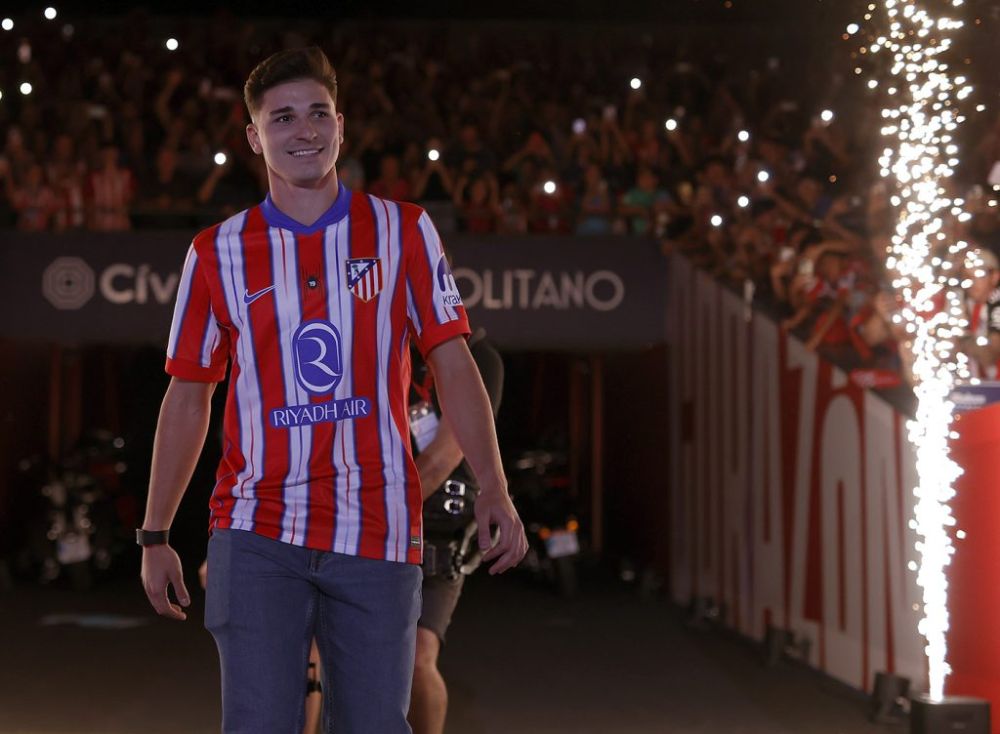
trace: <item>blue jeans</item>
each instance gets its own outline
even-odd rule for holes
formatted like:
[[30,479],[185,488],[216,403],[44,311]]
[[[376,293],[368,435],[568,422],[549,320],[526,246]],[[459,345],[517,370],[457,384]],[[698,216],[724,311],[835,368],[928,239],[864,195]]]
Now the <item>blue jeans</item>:
[[420,566],[312,550],[275,541],[248,531],[214,530],[208,546],[208,577],[205,622],[219,649],[222,683],[223,731],[228,734],[302,734],[307,664],[311,638],[317,639],[323,669],[324,731],[340,734],[405,734],[411,731],[406,719],[409,704],[422,574]]

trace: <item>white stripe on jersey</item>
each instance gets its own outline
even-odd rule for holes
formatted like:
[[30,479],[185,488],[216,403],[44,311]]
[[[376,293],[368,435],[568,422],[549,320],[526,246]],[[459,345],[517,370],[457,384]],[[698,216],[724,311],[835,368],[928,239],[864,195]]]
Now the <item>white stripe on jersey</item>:
[[256,506],[255,488],[264,454],[262,416],[260,390],[251,332],[243,299],[246,288],[241,238],[246,213],[242,212],[224,223],[220,228],[217,240],[217,249],[223,291],[231,317],[238,330],[236,349],[241,371],[234,390],[240,418],[240,448],[246,464],[236,477],[233,495],[238,495],[232,512],[233,529],[253,530],[253,517]]
[[206,332],[202,350],[202,366],[207,367],[211,367],[211,356],[215,351],[219,343],[220,335],[217,324],[213,318],[210,325]]
[[422,212],[418,220],[418,225],[422,234],[425,245],[425,250],[432,281],[432,295],[435,312],[439,324],[447,323],[458,319],[458,315],[454,307],[445,303],[443,293],[437,282],[437,269],[438,263],[443,253],[443,247],[435,228],[426,212]]
[[[360,536],[360,468],[357,460],[354,420],[344,420],[334,423],[335,433],[332,449],[336,478],[334,490],[336,509],[333,551],[357,555]],[[324,254],[327,277],[330,321],[338,326],[343,341],[345,357],[353,352],[353,296],[346,284],[345,264],[350,252],[350,226],[343,220],[336,224],[332,237],[328,234],[324,242]],[[344,359],[343,376],[335,391],[335,398],[339,400],[354,396],[353,359]]]
[[[269,228],[269,239],[274,280],[273,294],[276,311],[276,338],[281,359],[281,369],[286,405],[301,405],[309,402],[309,398],[296,379],[291,339],[302,320],[299,287],[296,239],[290,231]],[[286,430],[289,446],[289,468],[282,485],[284,510],[281,520],[282,530],[280,541],[297,545],[304,545],[308,510],[308,467],[312,441],[312,427],[307,425]]]
[[189,248],[183,267],[176,298],[172,324],[168,340],[167,353],[171,359],[176,358],[177,341],[179,337],[184,313],[187,309],[193,277],[197,266],[198,258],[193,243]]
[[388,386],[389,382],[388,363],[392,348],[391,307],[396,275],[399,267],[400,253],[395,246],[398,241],[399,217],[395,207],[389,209],[386,202],[370,197],[377,225],[377,255],[382,261],[385,277],[378,307],[376,326],[377,340],[376,344],[377,384],[379,406],[378,425],[382,460],[387,529],[385,557],[399,562],[401,535],[399,531],[401,520],[401,507],[406,505],[400,489],[400,468],[398,464],[398,435],[393,426]]

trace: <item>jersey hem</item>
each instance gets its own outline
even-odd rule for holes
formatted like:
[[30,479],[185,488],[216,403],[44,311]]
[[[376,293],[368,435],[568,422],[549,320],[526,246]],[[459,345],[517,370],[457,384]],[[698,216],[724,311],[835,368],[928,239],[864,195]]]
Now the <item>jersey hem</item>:
[[[297,547],[368,559],[396,563],[403,563],[409,565],[421,565],[421,561],[407,558],[399,559],[358,551],[344,543],[334,544],[330,547],[321,547],[314,545],[308,545],[304,543],[292,543],[280,539],[281,529],[276,527],[263,527],[259,526],[251,530],[240,528],[234,528],[229,525],[218,522],[223,519],[213,517],[209,529],[209,536],[216,529],[224,529],[239,532],[252,532],[263,537]],[[275,537],[275,531],[279,537]],[[268,534],[267,530],[273,531]]]
[[199,364],[185,360],[167,357],[165,364],[165,370],[167,374],[181,379],[200,382],[222,382],[225,378],[225,365],[218,367],[204,367]]

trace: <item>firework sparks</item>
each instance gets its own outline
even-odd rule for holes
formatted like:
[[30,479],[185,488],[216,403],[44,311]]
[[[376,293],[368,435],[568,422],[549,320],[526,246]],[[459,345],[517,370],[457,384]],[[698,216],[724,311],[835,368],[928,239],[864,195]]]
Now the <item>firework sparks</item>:
[[944,57],[963,22],[929,7],[956,9],[963,0],[922,4],[908,0],[882,0],[881,7],[888,30],[870,40],[867,51],[891,56],[891,66],[885,78],[870,80],[869,89],[882,88],[885,100],[882,133],[887,142],[880,160],[882,176],[895,181],[894,205],[899,215],[886,266],[894,277],[893,285],[905,305],[895,319],[910,335],[917,409],[915,419],[909,423],[909,437],[916,450],[918,485],[914,490],[917,502],[911,526],[919,536],[917,582],[923,592],[923,616],[918,629],[925,638],[929,669],[929,697],[941,701],[948,673],[946,638],[948,619],[946,570],[954,550],[948,528],[956,524],[949,505],[961,470],[949,455],[953,407],[948,397],[955,382],[969,378],[968,361],[956,347],[967,326],[959,288],[960,272],[967,244],[954,235],[952,221],[967,221],[962,199],[954,198],[947,183],[959,161],[955,132],[964,119],[956,105],[972,92],[963,76],[953,75]]

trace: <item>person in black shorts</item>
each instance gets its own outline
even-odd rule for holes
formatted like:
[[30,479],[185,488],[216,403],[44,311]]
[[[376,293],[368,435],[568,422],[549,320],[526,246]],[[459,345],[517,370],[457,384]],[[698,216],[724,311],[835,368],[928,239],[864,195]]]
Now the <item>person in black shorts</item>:
[[[415,664],[408,720],[415,734],[439,734],[443,732],[448,700],[446,684],[437,666],[439,654],[460,596],[465,576],[477,567],[476,528],[472,509],[476,488],[454,436],[446,421],[438,420],[441,414],[434,395],[432,376],[426,364],[415,354],[411,383],[410,406],[411,437],[417,450],[415,458],[423,489],[425,541],[422,609],[418,622]],[[485,330],[476,329],[469,339],[468,346],[484,383],[495,418],[500,405],[504,374],[501,357],[485,336]]]

